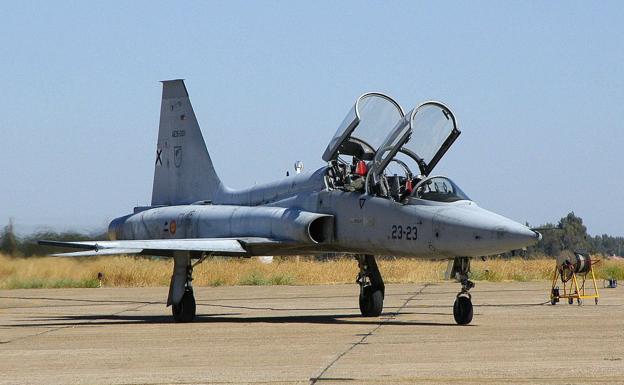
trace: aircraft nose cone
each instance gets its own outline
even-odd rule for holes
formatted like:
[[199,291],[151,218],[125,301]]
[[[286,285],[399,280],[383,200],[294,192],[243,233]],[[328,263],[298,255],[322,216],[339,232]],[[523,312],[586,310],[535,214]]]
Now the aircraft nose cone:
[[449,252],[458,253],[455,255],[490,255],[520,249],[536,243],[541,238],[540,234],[521,224],[505,217],[473,205],[465,207],[450,208],[439,213],[434,218],[434,239],[438,247]]
[[535,243],[541,239],[541,234],[521,224],[506,218],[505,217],[506,223],[502,226],[503,236],[512,240],[516,240],[520,243],[524,243],[523,247]]

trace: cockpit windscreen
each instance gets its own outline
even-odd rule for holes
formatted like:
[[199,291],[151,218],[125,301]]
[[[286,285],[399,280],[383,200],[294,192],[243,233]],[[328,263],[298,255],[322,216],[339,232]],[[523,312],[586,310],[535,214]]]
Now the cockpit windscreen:
[[441,176],[435,176],[423,180],[416,185],[411,195],[414,198],[439,202],[453,202],[461,200],[470,200],[470,198],[453,182],[448,178]]

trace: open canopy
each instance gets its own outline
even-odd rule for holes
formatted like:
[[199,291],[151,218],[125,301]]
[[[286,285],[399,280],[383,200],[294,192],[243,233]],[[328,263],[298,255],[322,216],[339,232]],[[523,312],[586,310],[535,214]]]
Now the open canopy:
[[373,164],[375,175],[381,175],[393,158],[400,152],[415,160],[419,166],[421,174],[428,175],[460,134],[455,118],[449,108],[439,102],[431,101],[417,106],[404,117],[387,136],[376,152]]
[[365,160],[372,160],[380,145],[388,134],[404,116],[404,112],[399,104],[388,96],[380,93],[372,92],[363,95],[358,98],[329,143],[322,157],[325,161],[335,160],[341,154],[355,157]]

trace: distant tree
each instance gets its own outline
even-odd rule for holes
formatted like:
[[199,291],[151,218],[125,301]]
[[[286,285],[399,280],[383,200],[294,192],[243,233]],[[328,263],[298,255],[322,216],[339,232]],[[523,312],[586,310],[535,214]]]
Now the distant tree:
[[75,251],[77,250],[68,250],[64,248],[60,248],[47,246],[42,246],[38,244],[38,240],[50,240],[71,242],[74,241],[99,240],[103,240],[107,239],[106,233],[81,233],[73,231],[61,232],[47,231],[41,231],[30,235],[24,238],[20,243],[20,251],[23,256],[44,255],[56,252]]
[[549,256],[556,256],[565,251],[573,252],[579,250],[594,252],[595,242],[592,242],[583,223],[582,219],[571,212],[561,219],[556,226],[550,223],[541,227],[542,240],[530,250],[535,253],[542,253]]
[[598,235],[589,239],[591,253],[606,255],[616,255],[621,256],[624,251],[624,237],[615,237],[605,234],[601,234],[603,235]]
[[15,234],[14,229],[13,222],[13,218],[10,218],[8,225],[4,227],[2,234],[0,242],[0,252],[6,255],[13,256],[17,255],[18,247],[18,240]]
[[562,249],[562,244],[561,239],[560,228],[551,223],[547,223],[541,227],[540,233],[542,234],[542,239],[534,246],[530,250],[531,252],[539,254],[543,254],[549,256],[554,256],[559,255]]
[[581,250],[590,251],[590,244],[588,238],[587,230],[583,223],[582,219],[572,212],[560,220],[559,226],[562,230],[561,240],[563,249],[572,251]]

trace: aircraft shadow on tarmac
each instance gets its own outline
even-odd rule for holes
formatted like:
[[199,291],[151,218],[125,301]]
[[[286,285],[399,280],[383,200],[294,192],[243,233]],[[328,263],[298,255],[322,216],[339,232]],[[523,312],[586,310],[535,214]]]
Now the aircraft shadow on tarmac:
[[[395,319],[396,313],[391,312],[382,314],[379,318],[365,318],[358,314],[307,315],[273,316],[254,316],[246,317],[240,313],[204,314],[198,314],[192,323],[274,323],[278,324],[285,323],[320,324],[333,325],[337,324],[348,325],[400,325],[423,326],[458,326],[454,323],[436,322],[402,321]],[[48,327],[114,325],[143,324],[168,324],[175,323],[170,315],[142,315],[114,314],[112,315],[73,315],[54,317],[40,317],[21,320],[29,324],[11,325],[18,327]],[[448,315],[444,313],[422,313],[423,314]],[[401,312],[400,315],[417,314],[421,313],[407,313]],[[328,309],[317,309],[322,312]],[[287,309],[296,311],[298,309]]]
[[[458,326],[454,323],[423,321],[404,321],[396,319],[396,315],[420,315],[451,316],[449,305],[406,305],[399,314],[390,310],[397,307],[388,307],[388,311],[378,318],[365,318],[358,314],[356,307],[314,308],[281,308],[228,305],[212,301],[198,301],[198,306],[230,309],[234,312],[211,314],[207,312],[196,316],[194,323],[280,323],[364,325],[379,325],[446,326]],[[175,323],[169,314],[155,315],[133,315],[124,313],[137,310],[136,308],[123,310],[114,314],[71,315],[55,317],[41,317],[22,319],[23,323],[9,327],[55,327],[89,325],[158,324],[168,324]],[[16,308],[60,307],[111,305],[117,303],[121,305],[137,305],[143,306],[165,304],[158,301],[106,300],[94,300],[46,297],[24,297],[20,299],[33,299],[66,302],[61,304],[37,305],[25,306]],[[286,315],[272,316],[247,316],[235,310],[258,310],[275,312],[294,311],[315,311],[320,312],[335,311],[340,312],[349,311],[354,313],[342,314]],[[498,304],[480,304],[475,307],[512,307],[543,306],[545,303],[502,303]],[[439,308],[449,310],[449,312],[426,311]],[[424,311],[405,311],[405,310],[419,309]],[[394,295],[407,295],[405,293]],[[20,297],[11,297],[15,299]]]

